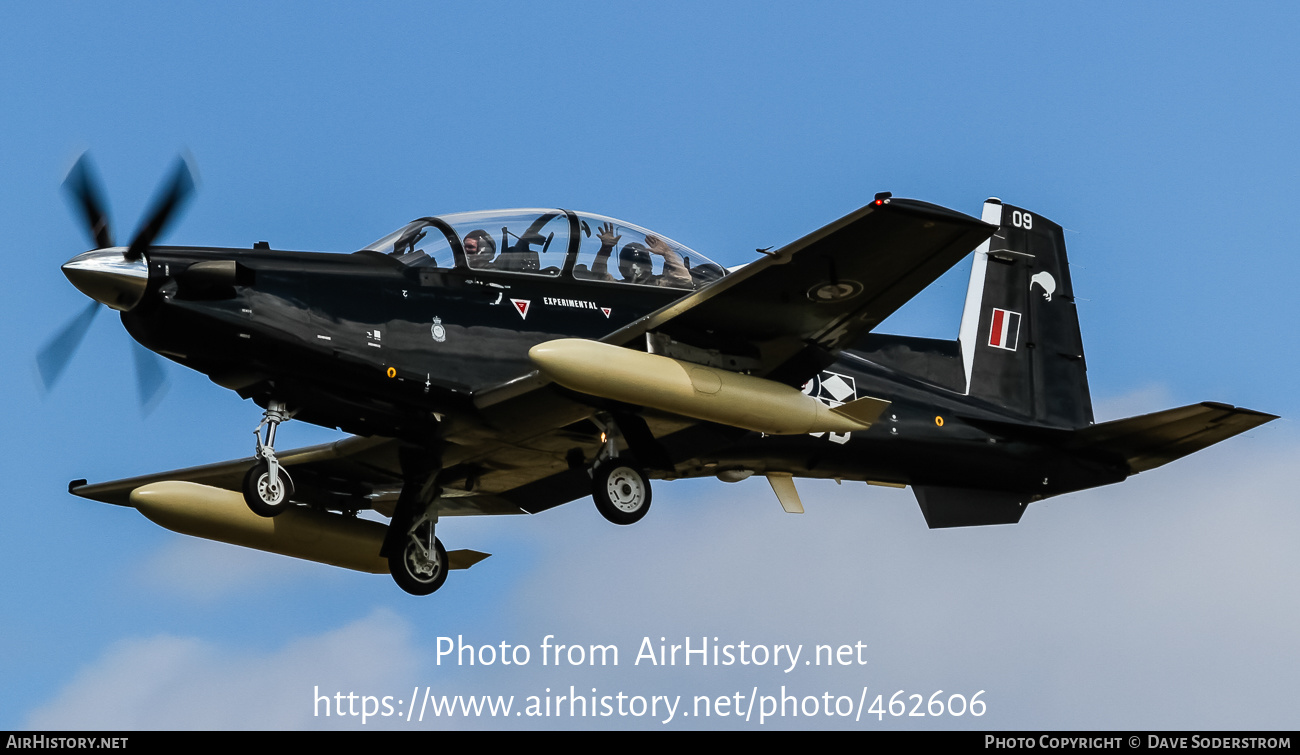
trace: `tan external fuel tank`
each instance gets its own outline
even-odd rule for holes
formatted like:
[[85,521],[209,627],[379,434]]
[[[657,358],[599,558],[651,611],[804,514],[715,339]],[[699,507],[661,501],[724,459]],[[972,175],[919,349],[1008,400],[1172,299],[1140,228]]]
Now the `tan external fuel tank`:
[[378,522],[296,507],[273,518],[263,518],[251,512],[240,493],[190,482],[163,481],[141,486],[130,493],[131,504],[151,521],[171,531],[369,573],[389,573],[387,561],[378,555],[387,527]]
[[582,339],[556,339],[530,348],[529,357],[545,376],[574,391],[773,435],[861,431],[870,426],[890,402],[868,397],[832,408],[790,386],[761,378],[698,365],[676,359]]

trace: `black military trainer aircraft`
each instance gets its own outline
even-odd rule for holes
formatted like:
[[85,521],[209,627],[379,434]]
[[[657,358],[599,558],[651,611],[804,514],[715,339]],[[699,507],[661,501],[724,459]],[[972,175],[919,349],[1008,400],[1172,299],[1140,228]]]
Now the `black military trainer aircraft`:
[[[276,251],[260,241],[250,249],[172,247],[153,243],[194,187],[183,162],[128,246],[114,246],[99,190],[83,157],[66,182],[97,246],[62,266],[73,285],[119,312],[125,328],[145,347],[197,371],[265,409],[251,458],[97,484],[70,483],[73,494],[133,508],[174,531],[391,576],[413,595],[437,591],[450,569],[468,568],[487,554],[444,550],[434,527],[445,516],[535,513],[590,495],[602,515],[616,524],[636,523],[651,506],[651,479],[715,476],[726,482],[765,475],[786,511],[803,511],[793,478],[833,478],[913,489],[930,528],[1016,523],[1030,501],[1124,480],[1274,419],[1272,415],[1209,402],[1094,425],[1078,320],[1060,225],[992,198],[979,220],[935,205],[883,195],[851,214],[730,272],[669,238],[612,218],[556,208],[477,212],[421,218],[351,254]],[[875,334],[874,327],[973,250],[976,256],[957,341]],[[275,450],[276,428],[290,417],[352,434],[338,442],[285,452]],[[40,355],[46,376],[57,375],[88,320],[82,315]],[[390,522],[356,516],[373,509]]]

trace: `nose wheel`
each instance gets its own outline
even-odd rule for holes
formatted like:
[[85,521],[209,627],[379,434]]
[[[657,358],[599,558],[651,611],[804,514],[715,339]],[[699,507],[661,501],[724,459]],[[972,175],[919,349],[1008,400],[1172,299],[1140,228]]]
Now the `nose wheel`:
[[273,472],[268,461],[260,461],[250,468],[245,476],[242,490],[246,503],[255,514],[268,518],[275,517],[289,508],[293,489],[291,481],[282,469],[277,466]]
[[648,511],[651,501],[651,485],[643,470],[631,462],[617,457],[600,462],[592,471],[593,485],[593,497],[597,509],[603,517],[614,524],[625,525],[634,524],[642,519]]
[[[293,413],[286,410],[285,403],[270,400],[261,422],[254,431],[256,442],[256,462],[245,475],[242,488],[244,498],[251,511],[260,516],[269,518],[277,516],[292,507],[291,499],[294,491],[292,481],[277,459],[274,449],[275,436],[278,425],[291,417]],[[267,427],[265,444],[262,439],[262,427]]]

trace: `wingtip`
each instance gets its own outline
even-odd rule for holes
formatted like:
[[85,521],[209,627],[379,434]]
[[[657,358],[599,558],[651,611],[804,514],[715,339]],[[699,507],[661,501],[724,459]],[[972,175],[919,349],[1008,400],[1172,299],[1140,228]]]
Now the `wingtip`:
[[1280,419],[1280,415],[1276,415],[1270,413],[1237,406],[1223,402],[1209,401],[1201,402],[1201,406],[1242,415],[1253,415],[1261,419],[1261,423],[1268,422],[1276,419]]

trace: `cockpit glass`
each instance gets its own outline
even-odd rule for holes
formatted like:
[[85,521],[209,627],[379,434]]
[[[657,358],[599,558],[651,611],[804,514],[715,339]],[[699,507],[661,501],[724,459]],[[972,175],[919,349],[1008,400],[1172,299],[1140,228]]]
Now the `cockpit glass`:
[[574,269],[574,276],[579,279],[628,283],[684,289],[698,288],[727,274],[725,269],[691,249],[668,238],[636,225],[608,217],[586,213],[577,213],[580,230],[578,256]]
[[438,216],[450,226],[461,240],[469,269],[511,272],[550,276],[558,276],[563,269],[569,246],[569,220],[563,211],[554,209],[514,209],[450,214]]
[[428,219],[421,219],[408,224],[400,229],[368,245],[363,248],[392,256],[408,266],[449,268],[454,265],[454,256],[450,242],[444,233]]
[[[408,266],[448,268],[467,265],[470,270],[507,272],[556,277],[565,270],[570,243],[569,215],[558,209],[512,209],[449,214],[417,220],[371,244],[365,249],[392,256]],[[668,238],[631,223],[591,213],[574,213],[579,223],[577,255],[572,272],[576,279],[692,290],[712,282],[728,273],[724,268],[695,251]]]

